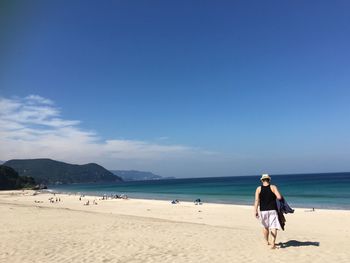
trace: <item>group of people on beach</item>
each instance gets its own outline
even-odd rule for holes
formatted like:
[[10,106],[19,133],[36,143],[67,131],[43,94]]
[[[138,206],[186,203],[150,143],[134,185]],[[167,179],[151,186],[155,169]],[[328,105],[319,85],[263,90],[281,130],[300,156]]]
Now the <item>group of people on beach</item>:
[[49,203],[54,203],[61,202],[61,198],[59,197],[50,197],[48,200],[51,202]]
[[[128,198],[129,197],[125,194],[117,195],[119,194],[113,194],[109,195],[105,194],[98,200],[118,199],[122,199],[127,200]],[[90,205],[90,201],[88,199],[84,204],[84,206],[88,206]],[[79,197],[79,201],[82,201],[82,198],[86,196],[84,195],[80,195]],[[93,205],[98,205],[98,204],[95,198],[93,201]]]
[[[90,205],[90,201],[88,199],[84,204],[84,206],[89,206]],[[93,205],[98,205],[97,201],[94,199],[93,201]]]
[[126,199],[124,200],[128,199],[128,196],[125,194],[119,194],[121,195],[115,194],[111,194],[109,195],[105,194],[103,195],[101,200],[116,199]]
[[[203,204],[200,198],[199,198],[195,200],[194,199],[194,204],[197,205],[202,205]],[[178,204],[181,202],[177,199],[175,199],[171,201],[171,204]]]

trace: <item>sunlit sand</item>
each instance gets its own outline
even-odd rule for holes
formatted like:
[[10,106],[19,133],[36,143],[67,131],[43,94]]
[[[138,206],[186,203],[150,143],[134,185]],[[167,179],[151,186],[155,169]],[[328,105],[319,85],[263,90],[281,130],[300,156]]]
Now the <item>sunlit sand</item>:
[[[253,207],[222,204],[206,204],[198,205],[188,202],[173,204],[169,201],[117,199],[102,200],[98,197],[85,196],[79,201],[79,195],[70,195],[56,194],[53,204],[48,199],[54,196],[48,193],[33,195],[33,191],[9,191],[0,193],[0,262],[161,262],[336,262],[349,262],[350,258],[349,244],[350,236],[350,211],[334,210],[317,210],[313,212],[308,209],[296,209],[295,213],[287,216],[286,231],[279,231],[277,239],[278,249],[272,250],[267,247],[262,238],[260,223],[254,218]],[[62,201],[56,202],[56,197]],[[89,200],[89,205],[83,205]],[[93,204],[94,199],[97,204]]]

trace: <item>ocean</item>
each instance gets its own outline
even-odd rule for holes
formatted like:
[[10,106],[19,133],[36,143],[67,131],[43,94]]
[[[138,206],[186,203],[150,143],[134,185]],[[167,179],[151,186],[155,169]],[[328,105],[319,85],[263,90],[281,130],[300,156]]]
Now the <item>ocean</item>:
[[[240,176],[236,177],[222,177],[200,178],[177,179],[127,182],[119,183],[69,184],[71,185],[55,185],[49,186],[50,189],[59,192],[88,194],[92,195],[115,194],[126,194],[131,198],[170,200],[177,199],[181,201],[192,201],[199,198],[204,202],[248,205],[252,205],[254,201],[254,195],[256,187],[260,185],[259,176]],[[304,174],[272,175],[272,184],[277,185],[281,193],[292,207],[335,209],[350,209],[350,173],[325,173],[321,174]]]

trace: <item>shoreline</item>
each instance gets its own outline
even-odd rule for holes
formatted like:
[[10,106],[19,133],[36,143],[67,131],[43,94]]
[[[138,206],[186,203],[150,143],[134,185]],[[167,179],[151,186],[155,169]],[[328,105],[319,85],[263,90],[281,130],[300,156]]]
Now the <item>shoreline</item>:
[[[77,200],[80,196],[84,196],[81,202],[88,200],[92,201],[95,200],[104,203],[102,202],[121,204],[120,202],[129,202],[140,204],[149,204],[164,205],[172,207],[181,206],[198,208],[207,207],[234,208],[238,208],[253,211],[253,205],[237,204],[225,203],[203,202],[201,204],[195,205],[194,202],[188,201],[181,201],[180,199],[178,204],[172,204],[171,201],[173,200],[158,199],[136,198],[129,198],[125,199],[121,198],[110,198],[110,196],[105,200],[101,200],[102,196],[85,194],[77,192],[57,192],[51,191],[51,188],[46,190],[0,190],[0,196],[0,201],[4,201],[1,198],[4,194],[8,196],[12,194],[15,196],[23,195],[24,196],[30,197],[30,200],[39,199],[43,202],[42,197],[51,197],[55,196],[59,197],[72,199],[76,198]],[[295,211],[299,212],[314,213],[314,212],[349,213],[350,217],[350,210],[344,209],[314,208],[316,209],[313,212],[310,207],[292,207]],[[37,203],[38,206],[42,205],[43,206],[49,204],[47,201],[43,203]],[[292,215],[294,214],[288,214],[287,217]],[[14,201],[11,199],[10,203]]]
[[[311,206],[313,205],[307,206],[292,205],[293,210],[294,209],[300,209],[309,210],[313,208],[319,210],[325,210],[346,211],[350,211],[350,207],[349,209],[347,209],[343,207],[326,207],[328,206],[321,207],[317,205]],[[99,198],[103,195],[94,195],[93,193],[85,192],[81,191],[81,192],[70,191],[72,192],[66,191],[61,191],[48,188],[49,189],[39,190],[38,191],[61,194],[72,195],[78,195],[82,194],[84,195],[93,196],[97,198]],[[209,200],[209,201],[202,199],[204,204],[211,204],[226,205],[247,206],[253,206],[253,202],[252,200],[252,204],[240,203],[220,202],[220,201],[217,202]],[[161,201],[165,201],[170,202],[177,198],[171,199],[155,198],[139,197],[131,196],[132,199],[140,200]],[[178,200],[181,202],[192,203],[195,201],[183,200]],[[125,194],[131,194],[129,193],[122,193]],[[109,195],[106,196],[110,196],[110,193]]]

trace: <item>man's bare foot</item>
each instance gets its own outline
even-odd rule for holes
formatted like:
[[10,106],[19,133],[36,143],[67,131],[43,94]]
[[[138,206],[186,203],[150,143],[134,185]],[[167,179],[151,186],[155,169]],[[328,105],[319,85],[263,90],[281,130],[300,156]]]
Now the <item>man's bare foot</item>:
[[265,238],[264,243],[269,246],[272,244],[267,240]]

